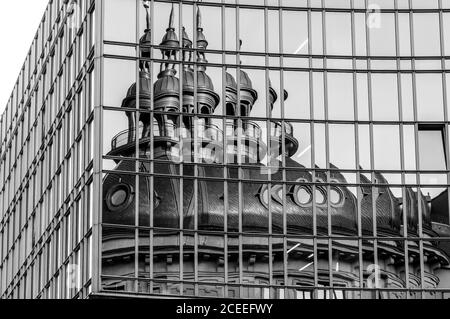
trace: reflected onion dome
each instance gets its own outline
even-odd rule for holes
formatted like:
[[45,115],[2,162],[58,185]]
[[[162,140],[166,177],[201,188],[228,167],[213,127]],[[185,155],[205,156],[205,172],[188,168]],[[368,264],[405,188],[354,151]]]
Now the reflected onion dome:
[[[149,109],[151,106],[151,88],[150,73],[142,71],[138,74],[140,75],[139,80],[139,108],[145,108]],[[136,83],[133,83],[128,90],[125,98],[122,103],[122,107],[132,108],[136,108],[136,101],[137,87]]]
[[214,91],[214,85],[211,79],[208,75],[204,70],[197,70],[197,85],[195,85],[195,75],[192,69],[188,68],[183,71],[183,93],[189,95],[193,97],[195,87],[197,88],[198,100],[200,104],[206,104],[214,110],[220,102],[220,98],[218,94]]
[[256,90],[253,89],[253,85],[251,80],[249,76],[246,72],[241,70],[240,73],[240,96],[241,102],[243,102],[251,106],[255,103],[258,98],[258,94]]
[[[384,184],[387,186],[370,186],[371,182],[365,175],[360,174],[360,183],[369,185],[360,187],[362,196],[361,201],[361,223],[363,232],[373,233],[373,209],[376,208],[376,218],[377,232],[388,235],[391,234],[399,234],[401,223],[401,216],[400,203],[390,190],[384,177],[380,173],[375,173],[379,184]],[[372,204],[375,197],[375,206]]]
[[271,80],[269,78],[269,103],[270,103],[272,110],[273,108],[274,103],[278,100],[278,96],[274,88],[273,88]]
[[180,85],[179,80],[176,76],[176,70],[172,69],[167,69],[158,74],[158,80],[154,84],[154,93],[155,109],[162,108],[168,110],[175,109],[175,110],[179,108],[179,103]]

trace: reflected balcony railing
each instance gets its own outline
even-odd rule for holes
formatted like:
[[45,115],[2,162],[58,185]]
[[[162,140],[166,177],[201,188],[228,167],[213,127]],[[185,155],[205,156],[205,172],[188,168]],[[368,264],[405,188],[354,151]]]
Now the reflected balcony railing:
[[238,136],[239,132],[240,131],[241,131],[241,135],[243,138],[247,137],[259,140],[260,138],[261,140],[263,135],[262,132],[261,127],[256,123],[251,121],[247,121],[242,123],[242,126],[240,126],[235,123],[227,123],[226,126],[226,133],[228,137],[233,137]]
[[[200,123],[197,122],[194,126],[195,128],[196,136],[199,140],[204,141],[210,141],[219,143],[223,142],[223,132],[218,126],[214,124]],[[188,135],[184,138],[189,137]]]
[[270,130],[272,138],[273,137],[281,137],[284,130],[284,134],[289,136],[293,136],[294,132],[293,131],[293,126],[291,123],[285,122],[284,123],[280,122],[271,122],[270,124],[271,128]]
[[[115,150],[126,145],[130,144],[135,142],[136,134],[136,129],[129,130],[125,130],[119,133],[112,139],[111,146],[112,150]],[[176,125],[169,122],[164,124],[162,131],[158,123],[153,123],[153,136],[156,137],[162,137],[162,136],[171,138],[176,139],[179,132]],[[144,134],[144,125],[141,124],[139,127],[137,132],[139,139],[145,139],[150,138],[152,131],[149,129],[147,129]]]
[[[162,127],[156,121],[153,125],[153,137],[166,137],[173,140],[188,139],[193,137],[192,131],[196,132],[196,136],[199,141],[217,142],[219,143],[223,142],[223,131],[215,124],[197,123],[194,125],[195,129],[194,131],[184,127],[180,128],[175,124],[170,122],[165,123]],[[136,128],[131,130],[125,130],[116,135],[112,140],[111,145],[112,150],[115,150],[119,148],[135,142],[136,132]],[[149,129],[144,132],[144,126],[140,125],[138,129],[138,135],[139,139],[145,139],[150,138],[152,131]]]

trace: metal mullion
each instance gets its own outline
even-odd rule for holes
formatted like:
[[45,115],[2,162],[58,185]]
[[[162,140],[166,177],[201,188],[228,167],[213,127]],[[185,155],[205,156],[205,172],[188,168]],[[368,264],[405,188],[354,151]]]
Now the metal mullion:
[[[183,295],[184,289],[184,231],[183,233],[184,225],[184,208],[183,204],[184,192],[184,179],[181,177],[179,185],[179,214],[179,243],[180,241],[179,250],[179,283],[180,287],[179,291],[181,296]],[[181,62],[179,65],[179,105],[179,115],[177,115],[178,134],[179,142],[178,140],[179,164],[179,172],[180,176],[184,176],[184,160],[183,143],[181,131],[183,126],[183,94],[184,72],[184,61],[181,57]],[[178,31],[181,36],[181,41],[179,41],[179,54],[184,54],[183,49],[183,2],[181,1],[178,5],[179,22]]]
[[[134,205],[135,215],[135,233],[134,254],[135,252],[134,261],[134,291],[137,293],[139,290],[139,281],[135,279],[139,278],[139,208],[140,194],[139,189],[140,177],[137,173],[135,176],[135,201]],[[140,157],[139,151],[139,121],[140,115],[139,111],[140,107],[140,46],[138,46],[139,50],[136,50],[136,56],[137,58],[135,63],[136,77],[136,91],[135,93],[136,104],[135,106],[137,112],[133,113],[135,118],[135,123],[138,123],[135,127],[134,135],[135,149],[136,158]],[[136,5],[135,15],[136,19],[135,40],[139,39],[140,17],[140,6]],[[139,172],[139,160],[134,160],[135,168],[135,173]]]
[[[287,189],[285,181],[287,180],[286,171],[286,156],[285,158],[286,151],[285,134],[284,125],[283,121],[282,138],[282,146],[281,151],[283,155],[282,158],[282,178],[284,182],[283,185],[282,211],[283,219],[283,280],[286,287],[288,283],[288,267],[289,257],[287,251],[288,251],[287,234],[288,236],[287,227],[287,220],[286,203]],[[280,99],[281,117],[284,122],[285,117],[284,94],[284,73],[283,69],[284,61],[281,54],[279,58],[280,66]],[[279,39],[279,47],[280,51],[284,52],[283,30],[282,7],[282,0],[278,0],[279,12],[280,12],[279,21],[279,31],[278,35]],[[288,290],[289,289],[285,288],[285,296],[289,295],[288,294]],[[270,114],[271,120],[273,114]]]
[[[313,121],[310,125],[311,151],[311,165],[312,170],[311,174],[313,183],[311,188],[312,194],[313,229],[313,239],[314,277],[314,281],[313,296],[316,297],[316,288],[318,285],[318,263],[317,240],[317,217],[316,194],[315,177],[316,171],[314,163],[315,163],[315,124]],[[311,10],[310,8],[308,11],[308,39],[309,37],[308,53],[310,57],[309,60],[310,68],[312,68],[312,44],[311,46],[312,41]],[[310,111],[312,117],[314,113],[314,88],[313,73],[314,72],[310,71]],[[311,0],[307,0],[307,5],[309,9],[311,6]]]
[[[269,266],[269,284],[272,289],[273,284],[273,260],[272,237],[273,233],[272,224],[272,206],[270,198],[271,198],[272,190],[271,176],[272,172],[271,164],[271,152],[270,150],[272,146],[270,137],[271,123],[269,118],[271,114],[271,107],[269,104],[269,87],[270,79],[268,67],[269,63],[268,54],[267,54],[269,50],[268,45],[268,17],[267,0],[264,0],[264,19],[265,53],[265,86],[266,108],[266,134],[268,149],[266,159],[267,157],[267,167],[266,165],[267,180],[266,180],[268,188],[269,193],[268,210],[268,248],[269,260],[268,258]],[[276,298],[276,290],[275,295],[271,298]],[[257,151],[257,156],[259,156],[258,152],[259,148]],[[271,294],[271,288],[269,295]],[[284,192],[283,195],[284,198]]]
[[[329,287],[333,287],[333,255],[332,240],[330,239],[332,234],[332,224],[331,217],[330,213],[331,207],[329,200],[328,201],[330,188],[329,183],[330,177],[330,166],[329,159],[330,155],[329,134],[329,125],[328,118],[329,120],[328,101],[328,83],[327,62],[327,44],[326,21],[327,14],[323,11],[322,18],[322,24],[323,36],[322,38],[324,55],[323,64],[325,70],[323,73],[324,79],[323,83],[324,87],[324,104],[325,118],[327,121],[325,125],[325,141],[326,145],[325,150],[326,170],[326,175],[327,181],[323,181],[327,183],[326,189],[327,205],[327,232],[328,254],[328,269]],[[316,174],[313,179],[316,180]]]
[[[415,139],[415,153],[418,154],[419,149],[418,136],[419,128],[418,122],[417,99],[417,87],[415,61],[415,53],[414,30],[414,21],[413,14],[414,13],[410,12],[410,33],[412,58],[411,63],[412,76],[413,92],[413,101],[414,117],[415,125],[414,123]],[[424,288],[423,287],[424,276],[424,272],[423,243],[422,239],[423,237],[422,217],[421,196],[421,183],[420,174],[417,170],[416,177],[418,186],[417,189],[417,195],[418,217],[418,224],[419,256],[420,278],[420,289]],[[416,169],[420,170],[420,161],[419,156],[416,156]],[[423,292],[424,291],[420,290],[420,296],[423,297]],[[411,5],[412,1],[413,0],[409,0]]]
[[[242,158],[241,160],[242,152],[241,148],[242,132],[242,122],[241,115],[239,110],[238,117],[238,124],[236,128],[238,132],[237,141],[237,153],[238,175],[239,180],[238,185],[238,229],[239,233],[238,238],[239,262],[239,296],[242,297],[243,295],[243,249],[243,215],[243,203],[242,199],[243,195],[242,183],[241,178],[242,180],[243,172],[241,166]],[[236,0],[235,14],[236,18],[236,47],[238,48],[236,56],[237,61],[238,65],[237,70],[237,82],[238,92],[237,97],[238,109],[240,110],[240,90],[241,86],[240,79],[241,81],[240,52],[241,47],[240,44],[240,19],[239,0]]]
[[[374,134],[373,115],[372,92],[372,82],[371,59],[370,32],[370,29],[366,23],[366,51],[369,57],[367,62],[368,66],[368,77],[369,117],[370,125],[369,123],[370,146],[371,168],[371,178],[372,214],[372,229],[374,238],[373,242],[374,258],[374,264],[378,267],[378,244],[376,204],[376,198],[374,192],[376,188],[374,187],[375,175],[374,170],[375,164],[374,160],[375,156],[374,151]],[[367,22],[370,14],[366,11],[366,20]],[[378,299],[378,290],[375,290],[376,294],[376,299]],[[366,1],[366,7],[368,7],[368,0],[364,0]]]
[[[150,128],[150,145],[151,149],[150,156],[150,190],[152,190],[150,193],[150,201],[149,224],[150,228],[149,235],[150,236],[149,241],[149,263],[150,293],[153,293],[154,281],[154,235],[155,237],[154,228],[154,175],[154,127],[153,123],[154,115],[154,102],[153,97],[150,101],[150,117],[151,121]],[[154,66],[153,57],[154,57],[153,53],[154,51],[152,46],[150,49],[150,60],[149,64],[150,72],[150,78],[152,84],[153,82],[153,72]],[[151,0],[150,7],[151,26],[151,30],[154,30],[154,0]],[[150,95],[153,96],[153,85],[150,85]],[[153,43],[154,39],[152,34],[151,42]]]
[[[441,62],[441,66],[442,70],[445,70],[445,62],[446,62],[444,57],[445,53],[444,34],[446,30],[444,29],[443,22],[442,0],[438,0],[439,7],[440,11],[439,14],[440,32],[441,54],[442,57]],[[449,118],[448,109],[449,99],[448,101],[447,86],[447,73],[444,72],[442,75],[443,86],[443,90],[444,120],[447,124]],[[449,127],[446,123],[444,131],[444,147],[446,159],[446,170],[450,165],[450,156],[448,143],[449,137]],[[450,185],[450,173],[447,171],[447,191],[448,189],[448,185]],[[447,207],[450,207],[450,198],[448,198],[447,203]],[[450,210],[448,214],[449,222],[450,220]]]
[[[193,197],[194,203],[194,295],[199,296],[198,277],[198,245],[199,241],[198,236],[198,162],[197,164],[198,156],[198,137],[196,133],[196,124],[198,121],[199,108],[198,101],[198,94],[197,90],[198,78],[198,64],[194,62],[194,110],[193,125],[192,130],[194,137],[193,141],[194,145],[194,155],[193,159],[194,173],[194,193]],[[193,18],[194,26],[193,37],[194,47],[196,48],[196,52],[198,52],[197,37],[197,11],[200,9],[196,1],[193,5]]]
[[[401,182],[404,186],[406,184],[405,171],[404,137],[403,114],[403,104],[402,85],[402,81],[401,72],[397,72],[397,79],[398,101],[398,108],[400,124],[399,128],[400,140],[400,144],[401,174]],[[402,243],[404,256],[405,276],[405,283],[406,289],[409,289],[409,266],[408,259],[409,261],[408,245],[407,241],[408,237],[408,227],[407,216],[403,212],[402,216],[403,220],[403,238]],[[398,11],[394,13],[395,19],[396,45],[396,56],[399,57],[400,56],[399,29],[399,20]],[[406,188],[402,186],[402,202],[405,203],[406,201]],[[398,71],[401,69],[400,61],[397,57],[397,61],[396,63]],[[394,5],[396,10],[398,8],[398,4],[397,1]],[[409,293],[406,293],[406,299],[409,299]]]
[[[361,186],[357,186],[356,190],[357,198],[357,226],[358,258],[359,268],[358,272],[359,280],[359,287],[363,289],[363,264],[362,237],[362,221],[361,223],[362,206],[361,202],[362,196]],[[362,184],[361,183],[361,174],[359,170],[360,157],[359,156],[360,152],[359,147],[359,126],[355,124],[354,126],[355,142],[355,169],[357,170],[356,181],[358,185]],[[355,120],[359,119],[358,104],[358,87],[357,74],[355,71],[353,74],[353,94],[354,112],[354,116]],[[353,54],[352,63],[353,69],[356,69],[356,59],[354,58],[356,51],[355,28],[355,15],[353,10],[351,14],[352,34],[352,56]],[[354,0],[351,0],[351,9],[354,9]]]
[[[95,96],[96,105],[90,107],[94,109],[94,117],[92,129],[89,134],[95,134],[98,138],[94,146],[93,163],[94,161],[92,188],[92,192],[90,196],[93,201],[93,211],[91,211],[93,223],[92,228],[92,261],[92,290],[94,293],[102,290],[102,257],[101,240],[103,232],[102,221],[102,213],[103,209],[102,192],[103,189],[102,180],[103,130],[103,98],[104,88],[102,84],[104,76],[104,61],[103,57],[104,47],[103,41],[104,29],[104,24],[103,24],[105,12],[104,7],[104,0],[100,0],[96,5],[95,16],[95,23],[100,26],[96,26],[96,40],[94,62],[95,81],[94,86],[98,92]],[[59,148],[59,144],[55,147]]]
[[[224,297],[228,299],[228,228],[228,183],[227,179],[228,177],[226,165],[228,161],[227,150],[228,141],[227,134],[226,102],[226,67],[222,66],[222,113],[223,145],[222,143],[223,151],[222,160],[225,166],[221,168],[222,170],[224,181],[223,180],[224,208],[223,214],[224,220],[224,292]],[[222,45],[222,50],[226,49],[226,27],[225,29],[226,8],[224,4],[224,0],[222,0],[221,13],[221,25],[222,37],[221,41]],[[222,62],[225,66],[226,62],[226,53],[222,51]]]

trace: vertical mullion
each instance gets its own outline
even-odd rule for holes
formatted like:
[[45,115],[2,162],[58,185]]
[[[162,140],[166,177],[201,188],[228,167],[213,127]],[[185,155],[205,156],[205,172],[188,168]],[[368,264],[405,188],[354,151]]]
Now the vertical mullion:
[[[226,67],[222,67],[222,116],[223,142],[222,146],[224,151],[222,159],[223,163],[222,170],[224,180],[223,184],[224,204],[224,209],[223,213],[224,217],[224,283],[224,298],[228,298],[228,224],[228,161],[227,150],[228,142],[227,129],[226,106]],[[221,27],[222,63],[224,66],[226,62],[226,30],[225,25],[226,11],[225,0],[222,0],[221,11]]]
[[[333,286],[333,260],[332,237],[332,224],[330,212],[331,208],[329,199],[330,186],[329,188],[330,174],[330,166],[329,159],[330,155],[329,134],[329,126],[328,95],[328,83],[327,60],[328,55],[327,46],[327,37],[326,26],[327,12],[328,11],[324,10],[322,16],[322,29],[323,35],[322,39],[323,45],[323,54],[324,82],[323,81],[324,89],[324,99],[325,121],[325,140],[326,148],[325,146],[326,176],[326,180],[321,182],[326,184],[326,189],[327,205],[326,203],[327,211],[327,235],[328,257],[328,274],[329,282],[328,286],[331,287]],[[316,183],[316,174],[313,179]],[[326,291],[332,292],[331,289]]]
[[[264,42],[265,50],[265,77],[266,117],[265,115],[266,121],[266,133],[268,148],[267,147],[268,152],[266,157],[267,159],[266,173],[268,178],[267,182],[269,198],[268,203],[268,252],[269,256],[268,260],[269,264],[269,284],[272,289],[273,285],[273,258],[272,239],[273,234],[272,225],[272,207],[270,197],[271,199],[272,189],[271,176],[272,172],[271,165],[272,165],[271,160],[272,156],[271,151],[271,140],[270,138],[271,122],[269,118],[271,114],[269,99],[269,85],[270,81],[268,65],[269,65],[268,50],[269,52],[268,43],[268,15],[267,0],[264,0],[264,30],[265,44]],[[270,298],[277,298],[277,293],[278,289],[275,287],[275,295]],[[259,145],[257,151],[257,155],[259,158]],[[283,195],[284,198],[284,192]]]
[[[363,269],[362,236],[362,224],[361,219],[362,207],[361,198],[362,200],[361,183],[361,174],[359,163],[360,163],[359,134],[359,126],[355,124],[354,126],[355,142],[355,168],[358,173],[356,177],[357,187],[356,195],[357,197],[357,232],[358,254],[358,260],[359,268],[358,266],[359,287],[363,289]],[[352,53],[352,66],[354,71],[356,68],[356,44],[355,23],[354,0],[351,0],[351,5],[352,13],[351,11]],[[354,118],[356,122],[359,119],[358,100],[358,82],[357,73],[353,71],[353,92],[354,114]]]
[[[135,114],[135,123],[139,124],[135,126],[134,136],[135,146],[135,204],[134,202],[135,208],[135,241],[134,246],[135,244],[134,254],[135,252],[134,261],[134,290],[136,294],[139,290],[139,283],[138,279],[139,275],[139,199],[140,201],[139,183],[141,178],[138,173],[139,173],[140,154],[139,149],[139,125],[140,111],[139,113],[140,105],[140,46],[138,43],[136,53],[137,58],[136,61],[136,90],[135,94],[136,104],[135,106],[137,110]],[[135,18],[136,16],[136,25],[134,41],[139,43],[140,15],[140,8],[139,3],[136,3]]]
[[[283,281],[285,286],[289,285],[288,284],[288,268],[289,256],[287,252],[288,250],[287,235],[288,237],[287,226],[287,219],[286,204],[287,188],[286,183],[287,179],[286,174],[286,153],[285,132],[284,128],[285,126],[285,122],[284,87],[284,74],[283,65],[284,61],[283,57],[284,52],[283,29],[283,21],[282,0],[278,0],[279,12],[279,31],[278,35],[279,39],[279,49],[283,54],[280,54],[279,62],[280,64],[280,99],[282,126],[282,138],[281,136],[282,144],[281,150],[282,156],[282,167],[283,193],[282,202],[283,238]],[[285,296],[288,296],[288,290],[289,289],[285,288]],[[272,118],[272,111],[270,115]]]
[[[149,224],[150,228],[149,235],[150,236],[149,241],[149,263],[150,293],[153,293],[154,281],[154,238],[155,234],[154,227],[154,184],[154,131],[154,100],[150,98],[150,146],[152,151],[150,153],[150,190],[151,190],[149,199],[150,201]],[[151,35],[150,60],[150,64],[149,68],[150,72],[150,80],[153,84],[153,73],[154,65],[153,58],[154,48],[153,50],[154,40],[153,34],[154,26],[154,0],[151,0],[150,7]],[[150,95],[153,96],[153,85],[150,85]]]
[[[420,161],[419,156],[416,156],[416,169],[417,193],[417,197],[416,201],[418,209],[418,227],[417,231],[418,235],[419,253],[420,281],[420,296],[423,297],[423,290],[422,292],[424,276],[423,261],[423,244],[422,240],[423,236],[422,220],[421,195],[421,186]],[[414,121],[415,141],[415,153],[418,154],[419,149],[418,136],[419,128],[418,121],[417,98],[417,92],[416,69],[415,64],[416,58],[415,53],[414,30],[414,15],[412,9],[410,11],[410,35],[411,41],[412,63],[411,67],[412,67],[413,96]],[[409,0],[410,4],[410,8],[412,8],[412,0]]]
[[[239,295],[242,299],[244,290],[243,287],[243,269],[244,265],[243,260],[243,202],[242,198],[243,196],[243,187],[242,183],[243,173],[241,166],[242,162],[242,156],[241,141],[243,137],[242,132],[242,121],[240,111],[239,111],[237,118],[238,120],[236,129],[238,133],[237,138],[237,148],[238,180],[238,229],[239,235],[238,239],[239,261],[238,260],[239,268]],[[236,46],[237,52],[236,56],[238,65],[236,79],[238,88],[237,109],[240,110],[241,66],[240,55],[241,48],[240,43],[240,11],[239,0],[236,0],[236,9],[235,13],[236,17]]]
[[[180,157],[178,162],[179,168],[179,176],[181,176],[179,183],[179,208],[178,212],[179,216],[179,250],[179,292],[182,297],[184,289],[184,222],[184,208],[183,204],[184,192],[184,156],[183,147],[184,147],[182,134],[183,126],[183,90],[185,61],[181,59],[181,63],[179,67],[179,107],[176,124],[178,128],[178,154],[175,155]],[[178,11],[179,19],[178,34],[181,35],[179,43],[179,54],[184,56],[183,37],[183,2],[181,1],[178,5]]]
[[[378,189],[374,186],[375,180],[375,175],[374,171],[375,167],[374,132],[373,116],[372,89],[371,55],[370,35],[370,29],[366,22],[366,50],[368,57],[368,85],[369,123],[370,147],[371,169],[371,182],[372,210],[372,219],[373,245],[373,255],[374,259],[373,261],[376,266],[378,266],[378,247],[377,220],[376,201],[375,190]],[[378,299],[379,297],[378,292],[379,291],[375,290],[375,298]],[[370,14],[366,11],[366,20],[367,22]],[[368,0],[364,0],[366,1],[366,7],[368,7]]]

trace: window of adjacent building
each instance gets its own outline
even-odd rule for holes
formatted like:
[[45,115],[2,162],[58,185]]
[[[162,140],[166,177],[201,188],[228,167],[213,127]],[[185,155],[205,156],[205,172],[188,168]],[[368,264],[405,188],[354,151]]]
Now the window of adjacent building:
[[445,150],[444,135],[444,128],[442,127],[430,125],[419,126],[418,137],[418,154],[419,152],[420,169],[425,170],[447,170]]

